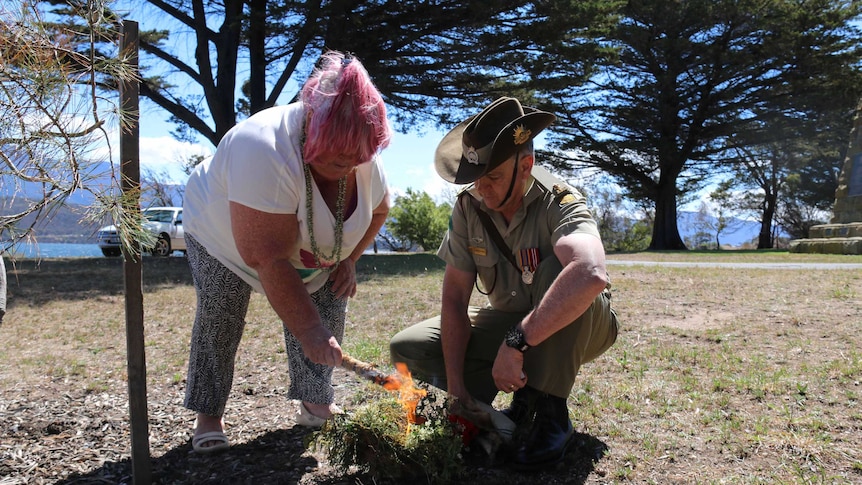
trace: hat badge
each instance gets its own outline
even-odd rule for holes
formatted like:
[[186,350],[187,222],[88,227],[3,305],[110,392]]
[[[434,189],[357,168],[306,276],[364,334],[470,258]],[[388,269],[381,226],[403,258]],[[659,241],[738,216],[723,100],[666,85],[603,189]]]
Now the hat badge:
[[524,125],[517,125],[514,130],[514,142],[516,145],[520,145],[526,142],[530,139],[531,134],[531,130],[525,128]]
[[472,164],[477,165],[479,164],[479,156],[475,149],[476,148],[470,147],[469,146],[466,154],[466,158],[468,162]]

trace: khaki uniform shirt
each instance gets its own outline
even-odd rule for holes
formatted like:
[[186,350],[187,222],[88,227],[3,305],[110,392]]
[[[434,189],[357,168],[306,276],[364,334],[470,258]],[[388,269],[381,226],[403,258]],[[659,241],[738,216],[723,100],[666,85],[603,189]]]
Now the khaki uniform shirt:
[[[524,201],[508,226],[500,213],[489,210],[483,201],[480,206],[490,217],[519,265],[534,272],[549,258],[556,258],[552,247],[560,237],[575,233],[584,233],[599,237],[598,229],[582,194],[565,184],[541,167],[535,165]],[[523,269],[516,269],[493,241],[484,227],[470,198],[482,199],[471,186],[456,202],[450,220],[449,229],[437,253],[441,259],[461,270],[478,274],[482,292],[487,293],[491,306],[497,310],[511,312],[528,312],[537,304],[540,297],[532,287],[523,281]]]

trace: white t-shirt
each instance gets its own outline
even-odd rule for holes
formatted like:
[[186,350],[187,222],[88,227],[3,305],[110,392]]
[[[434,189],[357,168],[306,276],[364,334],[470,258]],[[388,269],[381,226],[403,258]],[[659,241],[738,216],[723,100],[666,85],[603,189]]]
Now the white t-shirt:
[[[329,274],[317,268],[311,249],[307,223],[306,190],[301,147],[304,113],[300,102],[264,110],[239,123],[223,137],[212,159],[199,164],[189,177],[184,198],[184,228],[213,256],[251,285],[258,293],[263,291],[257,272],[245,264],[240,256],[231,231],[229,200],[263,212],[282,214],[296,214],[299,222],[300,250],[290,258],[292,263],[299,272],[309,292],[317,291],[325,282]],[[347,259],[369,227],[373,211],[381,202],[386,192],[386,182],[381,159],[376,155],[372,161],[359,165],[356,170],[357,207],[344,223],[341,259]],[[335,220],[312,178],[313,194],[313,233],[322,258],[333,254]],[[321,261],[325,267],[335,261]]]

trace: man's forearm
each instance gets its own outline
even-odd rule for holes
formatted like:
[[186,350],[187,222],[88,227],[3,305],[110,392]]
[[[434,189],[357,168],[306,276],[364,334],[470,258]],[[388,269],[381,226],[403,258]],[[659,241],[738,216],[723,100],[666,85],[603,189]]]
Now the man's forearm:
[[458,315],[450,316],[444,311],[441,317],[441,341],[449,393],[462,398],[467,392],[464,383],[464,366],[466,351],[470,336],[470,323],[465,312],[463,316]]
[[581,316],[591,305],[607,284],[606,275],[579,268],[575,262],[567,265],[547,291],[537,306],[523,319],[522,328],[526,337],[527,343],[534,347]]

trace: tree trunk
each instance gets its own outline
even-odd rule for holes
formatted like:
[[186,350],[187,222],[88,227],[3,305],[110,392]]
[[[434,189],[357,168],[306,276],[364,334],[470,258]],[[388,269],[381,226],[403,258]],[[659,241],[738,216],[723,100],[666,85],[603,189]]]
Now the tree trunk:
[[266,78],[267,63],[265,53],[266,27],[267,0],[249,0],[249,29],[248,33],[249,41],[248,49],[249,53],[250,73],[248,91],[250,114],[253,114],[267,107]]
[[[215,128],[212,143],[217,146],[222,137],[236,124],[235,92],[238,52],[241,42],[243,6],[243,0],[227,0],[224,5],[224,19],[219,30],[211,38],[206,23],[206,13],[203,0],[195,0],[192,5],[197,43],[195,50],[195,57],[201,77],[201,84]],[[212,77],[213,67],[211,60],[210,40],[214,43],[216,57],[215,78]]]
[[655,202],[656,206],[655,218],[651,243],[648,250],[685,250],[687,249],[679,233],[677,222],[677,204],[675,185],[675,179],[670,187],[663,187],[660,183]]
[[764,206],[758,238],[758,242],[757,249],[770,249],[774,247],[774,237],[772,228],[776,204],[776,195],[768,194],[764,201]]

